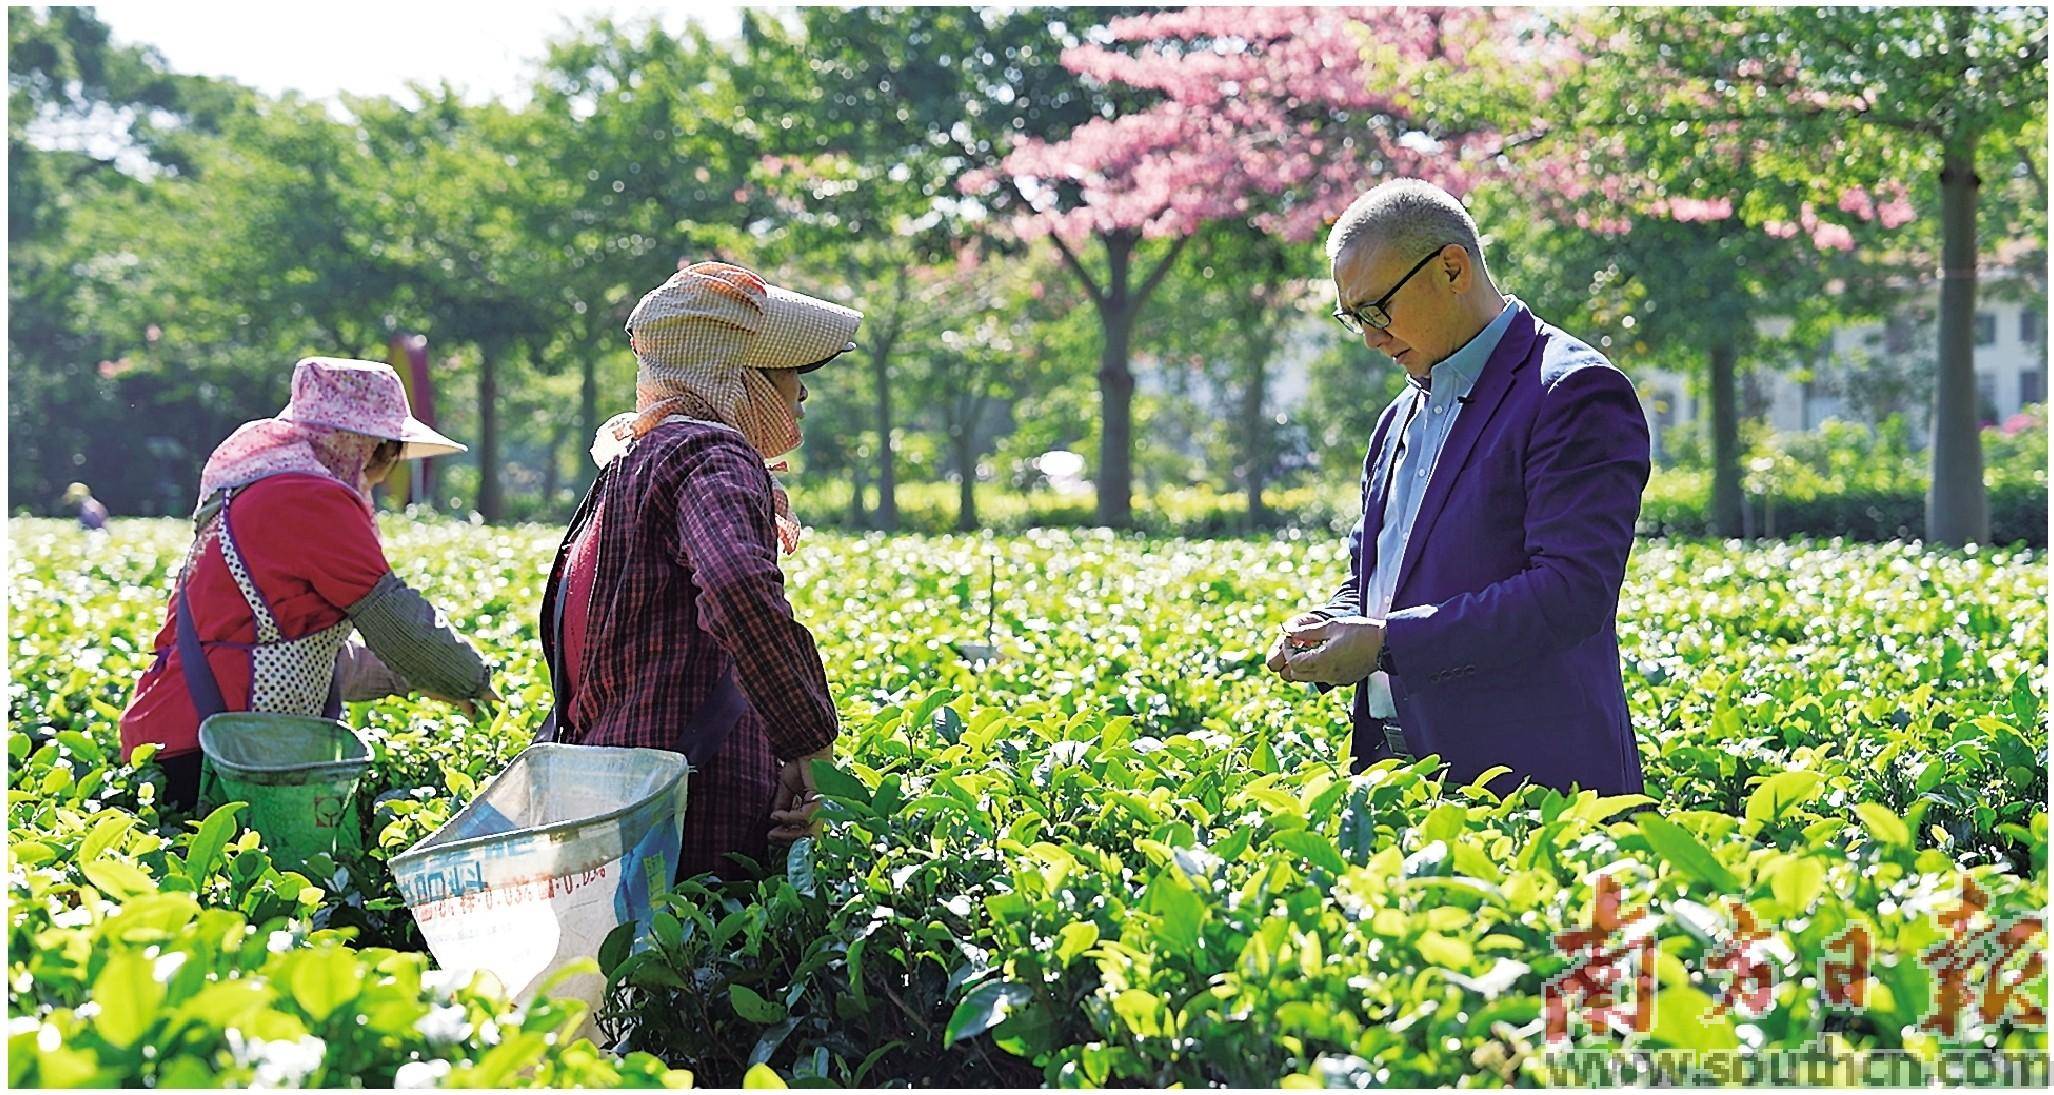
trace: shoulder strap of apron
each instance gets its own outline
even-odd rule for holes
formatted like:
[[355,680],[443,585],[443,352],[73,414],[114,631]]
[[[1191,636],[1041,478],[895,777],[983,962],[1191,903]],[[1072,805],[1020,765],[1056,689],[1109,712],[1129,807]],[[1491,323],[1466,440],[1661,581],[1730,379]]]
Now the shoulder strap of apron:
[[284,637],[266,598],[257,584],[237,546],[232,527],[233,497],[232,493],[222,506],[219,520],[218,535],[224,562],[255,620],[258,642],[267,644],[281,641]]

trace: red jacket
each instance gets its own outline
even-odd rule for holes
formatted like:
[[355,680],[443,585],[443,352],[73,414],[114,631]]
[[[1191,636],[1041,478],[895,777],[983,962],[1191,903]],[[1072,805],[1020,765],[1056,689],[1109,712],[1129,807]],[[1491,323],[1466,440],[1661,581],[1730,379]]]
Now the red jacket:
[[[232,503],[233,533],[257,588],[263,592],[285,638],[298,638],[336,625],[390,570],[370,514],[356,494],[337,480],[305,473],[265,477],[242,490]],[[176,596],[154,641],[156,660],[140,680],[120,726],[123,756],[145,741],[159,743],[166,757],[197,750],[198,718],[187,690],[176,644]],[[203,643],[255,643],[256,621],[226,566],[217,539],[209,544],[193,568],[188,593],[198,636]],[[226,705],[233,710],[247,710],[251,680],[250,657],[231,647],[213,647],[208,659]]]

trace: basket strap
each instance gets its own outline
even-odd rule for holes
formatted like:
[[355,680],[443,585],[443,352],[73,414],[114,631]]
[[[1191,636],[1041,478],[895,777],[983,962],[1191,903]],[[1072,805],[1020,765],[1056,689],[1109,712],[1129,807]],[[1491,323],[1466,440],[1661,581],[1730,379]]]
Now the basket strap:
[[572,547],[593,519],[613,467],[618,466],[616,461],[601,468],[569,524],[546,581],[542,609],[542,646],[552,685],[552,706],[548,717],[533,739],[548,742],[563,740],[568,735],[575,742],[576,734],[567,724],[567,675],[563,659],[582,652],[566,652],[563,648],[564,595],[568,586],[568,563]]
[[693,770],[701,770],[718,753],[746,710],[746,701],[734,678],[733,663],[728,666],[705,701],[694,710],[679,734],[676,751],[684,755]]
[[185,582],[181,582],[178,592],[176,641],[184,680],[199,722],[203,723],[209,718],[226,710],[217,680],[206,658],[205,648],[200,641],[194,624]]

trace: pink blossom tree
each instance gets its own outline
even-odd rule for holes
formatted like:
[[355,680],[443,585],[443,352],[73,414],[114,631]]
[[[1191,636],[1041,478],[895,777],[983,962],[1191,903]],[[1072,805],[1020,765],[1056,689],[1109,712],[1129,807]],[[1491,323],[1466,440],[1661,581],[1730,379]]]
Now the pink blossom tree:
[[1195,8],[1114,19],[1062,54],[1065,67],[1093,82],[1154,95],[1151,106],[1086,122],[1059,140],[1024,140],[992,168],[967,175],[961,188],[970,195],[1004,196],[1017,211],[1013,225],[1024,238],[1047,238],[1096,309],[1101,328],[1099,516],[1110,527],[1131,525],[1133,348],[1136,324],[1195,231],[1208,223],[1242,221],[1296,242],[1314,238],[1354,197],[1384,177],[1426,178],[1460,194],[1489,167],[1478,153],[1500,143],[1491,126],[1448,129],[1408,91],[1383,87],[1375,73],[1436,62],[1458,67],[1468,64],[1470,43],[1485,42],[1511,18],[1488,10],[1259,8]]

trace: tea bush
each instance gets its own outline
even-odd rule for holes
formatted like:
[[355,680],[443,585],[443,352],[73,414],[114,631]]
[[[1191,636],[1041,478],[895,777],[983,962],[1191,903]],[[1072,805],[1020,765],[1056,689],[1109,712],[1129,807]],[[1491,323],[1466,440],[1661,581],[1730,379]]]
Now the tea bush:
[[[1934,554],[1900,544],[1639,545],[1620,610],[1629,699],[1649,780],[1645,798],[1443,784],[1427,760],[1346,775],[1344,705],[1268,676],[1260,662],[1275,623],[1333,588],[1346,559],[1329,536],[1189,543],[1066,531],[928,538],[812,534],[787,567],[797,609],[819,638],[845,722],[824,832],[748,883],[684,882],[660,904],[647,949],[630,954],[624,932],[601,950],[614,997],[597,1025],[618,1059],[578,1039],[575,1005],[510,1009],[485,986],[453,986],[429,969],[383,860],[431,830],[522,746],[549,702],[533,625],[553,530],[393,522],[388,553],[501,663],[507,709],[480,726],[431,701],[383,701],[351,712],[374,753],[360,802],[366,852],[281,873],[232,815],[164,817],[115,752],[114,720],[148,654],[185,531],[173,522],[120,522],[101,540],[33,520],[12,525],[10,1079],[20,1083],[657,1083],[683,1080],[660,1062],[726,1085],[773,1070],[795,1084],[1332,1085],[1547,1084],[1547,986],[1579,961],[1560,935],[1619,914],[1646,931],[1653,1006],[1645,1021],[1575,1027],[1569,1045],[1763,1052],[1824,1042],[1858,1069],[1864,1054],[1903,1049],[1931,1062],[1955,1046],[2045,1049],[2045,970],[1988,956],[1974,984],[2007,992],[1994,1011],[1967,1006],[1939,948],[2029,922],[2046,904],[2045,562],[2034,551]],[[1828,1006],[1829,970],[1858,935],[1874,957],[1860,1007]],[[1765,994],[1737,1009],[1738,954]],[[997,661],[966,660],[990,624]]]

